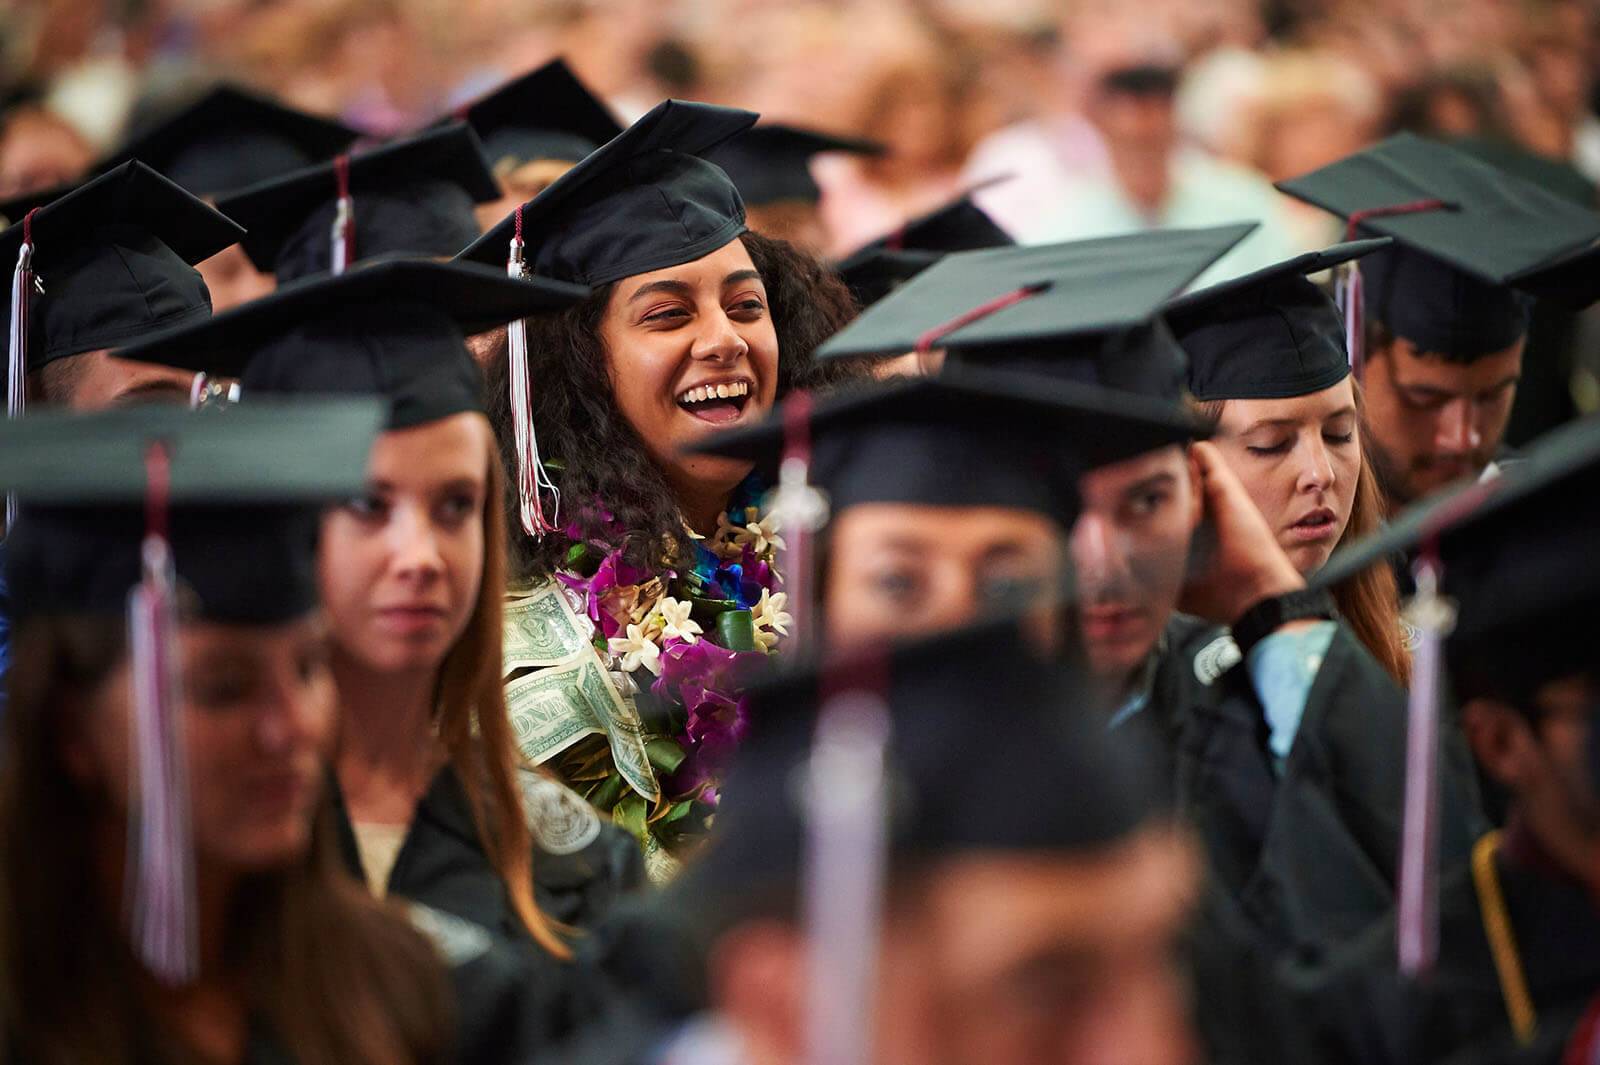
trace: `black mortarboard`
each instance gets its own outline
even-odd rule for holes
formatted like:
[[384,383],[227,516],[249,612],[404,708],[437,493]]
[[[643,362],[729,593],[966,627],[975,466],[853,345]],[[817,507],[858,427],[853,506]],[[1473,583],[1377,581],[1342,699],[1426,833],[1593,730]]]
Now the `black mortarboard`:
[[359,266],[344,275],[304,279],[199,323],[148,338],[116,353],[121,357],[155,362],[240,379],[246,402],[261,394],[379,394],[389,401],[388,429],[404,428],[482,407],[482,375],[466,348],[464,338],[536,313],[566,307],[588,293],[580,287],[541,278],[511,279],[500,272],[473,265],[399,259]]
[[895,647],[790,669],[748,688],[750,728],[725,783],[717,834],[675,890],[700,922],[722,927],[787,896],[798,881],[808,793],[805,774],[819,715],[829,700],[858,692],[886,703],[890,730],[886,750],[890,869],[967,853],[1025,852],[1069,855],[1096,852],[1126,839],[1159,814],[1158,793],[1147,754],[1127,731],[1108,732],[1066,672],[1032,655],[1015,622],[987,624]]
[[135,157],[197,195],[213,197],[315,164],[348,147],[359,135],[357,131],[332,120],[310,114],[234,85],[222,84],[129,138],[99,166],[106,167]]
[[969,192],[950,203],[912,220],[901,227],[853,251],[838,262],[836,268],[862,306],[869,306],[950,252],[978,250],[1015,245],[1015,240],[974,203]]
[[125,614],[130,589],[139,583],[149,481],[145,449],[154,442],[166,444],[169,460],[167,534],[180,584],[192,593],[199,618],[224,622],[273,623],[305,613],[317,600],[314,546],[319,505],[358,493],[364,481],[368,453],[381,421],[379,403],[347,400],[330,403],[261,403],[216,416],[163,407],[127,408],[87,416],[46,411],[0,424],[0,487],[19,496],[19,518],[6,537],[5,565],[14,619],[47,614]]
[[1188,389],[1196,400],[1265,399],[1304,396],[1333,386],[1350,374],[1344,322],[1332,300],[1306,277],[1379,250],[1391,242],[1386,238],[1345,243],[1301,255],[1234,279],[1179,297],[1168,304],[1164,315],[1189,360]]
[[0,261],[14,265],[27,233],[34,248],[31,268],[39,285],[29,287],[27,368],[31,371],[59,358],[122,345],[146,333],[209,317],[212,303],[205,282],[192,266],[238,241],[243,231],[223,215],[141,163],[128,162],[82,186],[0,233]]
[[[699,103],[668,100],[657,106],[621,134],[583,160],[520,208],[528,268],[535,274],[597,287],[630,276],[694,261],[726,245],[746,231],[745,210],[735,185],[721,169],[702,156],[755,123],[756,115],[751,112]],[[504,269],[517,223],[515,212],[461,252],[459,257]]]
[[0,201],[0,229],[16,224],[32,209],[41,208],[65,196],[80,186],[83,181],[71,181],[15,195]]
[[1423,350],[1465,361],[1508,347],[1527,332],[1530,295],[1582,308],[1600,297],[1600,215],[1449,146],[1402,133],[1319,170],[1279,184],[1281,191],[1345,217],[1360,234],[1394,236],[1396,244],[1363,263],[1365,313]]
[[582,84],[563,59],[558,58],[493,90],[454,112],[454,116],[468,123],[480,137],[487,160],[494,167],[507,157],[519,164],[543,158],[577,162],[623,131],[608,107]]
[[501,191],[486,165],[476,135],[465,124],[457,123],[365,151],[305,168],[238,190],[219,200],[218,208],[241,222],[248,231],[241,244],[257,269],[276,274],[279,284],[333,269],[333,234],[341,197],[347,193],[352,206],[354,262],[384,255],[447,257],[480,233],[473,205],[498,199]]
[[886,149],[881,143],[857,138],[847,138],[786,125],[758,125],[708,153],[706,157],[723,169],[734,183],[746,205],[759,206],[785,201],[819,202],[822,193],[811,174],[810,161],[815,155],[838,152],[871,156],[882,155]]
[[1591,417],[1546,434],[1492,480],[1468,483],[1407,509],[1379,532],[1337,552],[1312,580],[1318,586],[1333,586],[1404,551],[1433,549],[1441,568],[1441,593],[1457,600],[1458,618],[1445,646],[1451,672],[1461,693],[1514,695],[1596,663],[1595,617],[1600,611],[1600,567],[1594,559],[1594,530],[1600,527],[1600,422]]
[[[1205,434],[1195,418],[1167,403],[1099,387],[960,366],[937,378],[919,378],[821,398],[811,407],[808,422],[811,446],[810,479],[823,489],[835,513],[859,503],[883,502],[957,506],[1003,506],[1039,511],[1070,528],[1078,515],[1077,479],[1086,470]],[[695,452],[747,459],[774,475],[790,439],[789,412],[781,408],[756,424],[719,433],[694,446]]]
[[1184,358],[1156,313],[1162,305],[1255,228],[1255,222],[1203,229],[1159,230],[1079,242],[994,249],[951,254],[876,304],[817,350],[818,358],[897,353],[928,348],[946,348],[953,358],[1173,399],[1182,394]]

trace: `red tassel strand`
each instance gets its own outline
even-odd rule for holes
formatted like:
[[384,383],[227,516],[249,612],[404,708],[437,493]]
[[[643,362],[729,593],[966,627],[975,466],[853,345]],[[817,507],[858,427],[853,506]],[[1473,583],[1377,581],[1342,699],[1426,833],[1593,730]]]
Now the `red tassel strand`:
[[[514,442],[517,461],[517,478],[520,522],[525,532],[538,539],[559,529],[560,491],[546,469],[540,457],[531,406],[531,378],[528,355],[526,321],[521,319],[508,324],[509,373],[510,403],[513,416]],[[515,210],[515,230],[510,245],[507,267],[508,276],[519,280],[528,276],[524,259],[523,210],[520,204]],[[544,512],[543,499],[547,496],[551,502],[549,516]]]

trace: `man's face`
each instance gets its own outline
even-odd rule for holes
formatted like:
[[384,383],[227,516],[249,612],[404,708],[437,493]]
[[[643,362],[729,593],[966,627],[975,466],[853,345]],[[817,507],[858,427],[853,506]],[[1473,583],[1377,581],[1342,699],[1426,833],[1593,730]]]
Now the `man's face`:
[[1201,516],[1201,498],[1185,449],[1174,446],[1095,470],[1079,480],[1083,509],[1073,531],[1070,548],[1075,571],[1078,627],[1091,670],[1101,683],[1119,687],[1152,651],[1177,604],[1185,580],[1191,538]]
[[1524,340],[1467,364],[1451,362],[1435,354],[1421,353],[1408,341],[1398,338],[1370,356],[1364,378],[1366,402],[1364,412],[1373,461],[1391,504],[1406,504],[1458,479],[1482,473],[1500,446],[1511,411],[1521,370]]
[[47,405],[77,412],[88,412],[141,403],[188,403],[194,376],[192,372],[114,357],[104,350],[66,357],[59,368],[48,366],[38,372],[44,380],[43,399]]

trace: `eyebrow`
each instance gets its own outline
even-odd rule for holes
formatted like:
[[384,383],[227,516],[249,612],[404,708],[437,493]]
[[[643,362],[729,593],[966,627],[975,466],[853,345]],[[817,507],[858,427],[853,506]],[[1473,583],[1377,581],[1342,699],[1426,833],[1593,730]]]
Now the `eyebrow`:
[[187,386],[163,379],[154,379],[139,383],[117,394],[113,401],[113,406],[135,405],[155,401],[168,402],[187,401],[191,390]]
[[[630,304],[647,295],[659,292],[664,292],[679,295],[687,295],[693,292],[692,286],[682,280],[664,279],[644,284],[629,297]],[[743,269],[729,274],[722,280],[723,287],[751,280],[762,281],[759,271],[752,269]]]
[[1163,471],[1145,478],[1128,487],[1124,493],[1124,497],[1131,495],[1143,490],[1159,487],[1165,487],[1176,484],[1177,479],[1175,475],[1170,472]]
[[754,269],[743,269],[729,274],[724,278],[723,287],[751,280],[758,281],[762,280],[760,273]]
[[[1270,418],[1258,420],[1241,431],[1238,435],[1246,435],[1259,429],[1283,427],[1292,427],[1300,425],[1302,420],[1293,418]],[[1325,422],[1336,418],[1353,416],[1357,413],[1354,405],[1350,404],[1322,416],[1321,420]]]

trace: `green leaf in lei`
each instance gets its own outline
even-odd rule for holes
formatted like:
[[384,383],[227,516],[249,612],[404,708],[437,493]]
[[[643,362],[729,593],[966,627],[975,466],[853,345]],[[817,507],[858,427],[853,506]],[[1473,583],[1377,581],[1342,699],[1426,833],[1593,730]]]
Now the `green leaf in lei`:
[[591,803],[599,809],[607,809],[617,802],[624,792],[626,785],[620,774],[614,771],[608,777],[596,787],[590,797]]
[[653,768],[660,774],[670,775],[678,770],[686,756],[682,748],[674,740],[657,736],[646,741],[645,746],[648,759]]
[[724,611],[717,619],[716,624],[720,644],[728,650],[737,651],[757,651],[758,646],[755,640],[755,632],[752,612],[745,609]]
[[613,821],[638,839],[643,840],[646,834],[647,807],[645,798],[631,793],[615,806],[612,811]]

